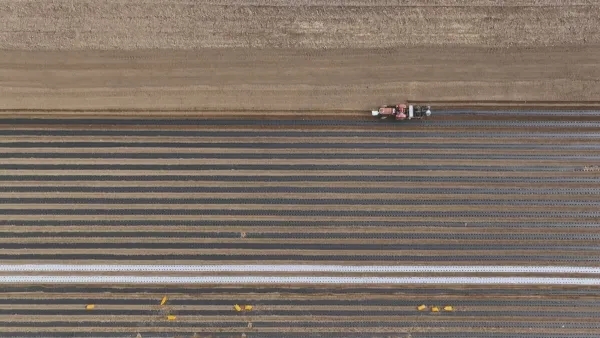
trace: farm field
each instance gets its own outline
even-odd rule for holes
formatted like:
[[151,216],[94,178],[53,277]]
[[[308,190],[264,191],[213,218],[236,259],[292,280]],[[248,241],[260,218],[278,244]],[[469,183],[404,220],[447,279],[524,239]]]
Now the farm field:
[[503,100],[598,101],[600,86],[596,83],[600,75],[600,47],[537,47],[527,48],[449,47],[427,46],[404,49],[335,49],[323,51],[302,49],[226,49],[118,51],[7,51],[0,54],[0,109],[112,109],[116,110],[143,109],[232,110],[319,110],[360,109],[369,110],[381,104],[394,103],[405,98],[417,100]]
[[[599,271],[600,121],[600,4],[585,0],[460,1],[454,0],[212,0],[208,1],[158,0],[0,0],[0,309],[0,337],[512,337],[597,337],[600,330],[597,320]],[[434,116],[426,121],[399,123],[372,119],[369,110],[405,101],[431,103]],[[529,112],[502,101],[529,101]],[[212,278],[245,280],[242,284],[217,283]],[[253,310],[236,312],[234,305],[251,305]],[[465,107],[480,100],[481,112]],[[324,283],[303,283],[308,277]],[[541,108],[535,101],[552,101]]]
[[[172,113],[169,119],[155,115],[116,116],[27,118],[31,113],[16,113],[0,120],[2,202],[0,221],[2,264],[215,265],[294,264],[332,265],[551,266],[598,267],[598,198],[600,178],[597,170],[599,119],[591,115],[580,117],[531,116],[526,121],[498,112],[464,118],[464,114],[439,112],[436,120],[402,123],[373,120],[366,112],[344,112],[344,119],[321,117],[298,119],[294,114],[245,112],[242,119],[235,115]],[[0,332],[99,332],[125,335],[142,332],[255,334],[273,332],[361,332],[366,335],[402,333],[425,337],[437,332],[475,334],[597,333],[592,311],[598,290],[595,286],[427,285],[361,285],[317,286],[295,285],[236,286],[44,285],[15,284],[4,289],[6,316]],[[75,272],[58,275],[207,276],[206,272]],[[419,304],[448,303],[456,307],[455,312],[434,314],[415,310]],[[254,305],[252,314],[234,312],[233,305],[238,303]],[[583,277],[587,275],[524,273],[519,276]],[[384,276],[437,276],[430,273],[388,273]],[[277,276],[281,273],[249,271],[242,276]],[[440,274],[446,276],[485,276],[473,272]],[[164,293],[172,299],[167,308],[158,305]],[[166,321],[166,311],[178,315],[176,322]],[[83,309],[88,302],[98,306],[93,312]],[[337,276],[329,272],[311,276]],[[500,278],[515,274],[496,273]]]
[[137,109],[141,108],[286,110],[291,109],[369,109],[374,105],[405,99],[422,100],[597,100],[600,95],[598,82],[600,57],[600,6],[592,1],[535,0],[502,2],[483,0],[465,2],[452,0],[405,1],[380,0],[330,1],[313,0],[239,1],[227,0],[195,2],[186,0],[155,1],[87,0],[74,2],[70,0],[38,1],[0,0],[0,108],[21,109]]

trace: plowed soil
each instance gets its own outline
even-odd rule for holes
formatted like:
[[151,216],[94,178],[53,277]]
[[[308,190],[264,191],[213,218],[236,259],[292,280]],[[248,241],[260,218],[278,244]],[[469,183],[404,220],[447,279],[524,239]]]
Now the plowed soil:
[[538,0],[505,2],[477,0],[465,5],[457,1],[343,1],[302,0],[252,1],[113,1],[105,0],[5,1],[0,2],[0,93],[0,108],[38,109],[73,108],[283,109],[363,109],[398,100],[594,100],[600,97],[600,5],[591,1]]
[[[4,264],[72,263],[77,264],[255,264],[260,263],[530,265],[598,266],[598,183],[597,126],[552,127],[498,126],[488,128],[442,124],[465,119],[458,116],[440,116],[441,126],[378,124],[357,111],[405,100],[518,100],[587,101],[600,98],[600,4],[590,0],[242,0],[51,0],[0,0],[0,179],[0,255]],[[113,334],[120,337],[155,336],[197,337],[218,332],[220,337],[281,337],[325,336],[332,337],[398,336],[423,337],[446,335],[497,337],[597,334],[598,288],[573,287],[449,286],[355,287],[265,286],[249,287],[197,286],[3,285],[0,291],[0,336]],[[338,120],[340,125],[221,125],[217,123],[144,125],[112,123],[24,122],[14,117],[73,117],[79,114],[98,119],[146,113],[146,109],[189,110],[193,118],[265,119]],[[454,313],[417,312],[419,304],[455,306]],[[254,305],[252,313],[234,312],[235,303]],[[186,113],[162,111],[145,118],[165,118]],[[482,166],[516,166],[517,170],[489,171]],[[170,297],[166,306],[159,305],[164,294]],[[96,304],[95,311],[85,311],[85,304]],[[365,147],[367,143],[382,144],[380,149]],[[324,169],[306,168],[312,165],[331,165]],[[482,159],[505,154],[509,159]],[[493,148],[504,143],[522,147]],[[280,203],[283,198],[296,200],[295,204]],[[559,144],[546,133],[559,134]],[[177,321],[167,321],[167,314],[177,315]],[[309,109],[311,114],[287,111]],[[362,156],[344,159],[341,154]],[[163,154],[144,158],[141,154]]]
[[577,46],[600,43],[600,8],[595,1],[539,0],[519,1],[497,1],[483,0],[469,1],[443,0],[430,1],[414,0],[357,0],[351,1],[301,0],[260,0],[256,1],[224,0],[195,2],[186,0],[157,1],[137,0],[58,0],[41,2],[33,0],[2,0],[0,10],[1,43],[7,48],[39,50],[44,49],[107,49],[130,50],[158,48],[185,49],[233,47],[318,49],[331,48],[369,48],[419,46],[450,46],[454,45],[499,47],[518,46]]

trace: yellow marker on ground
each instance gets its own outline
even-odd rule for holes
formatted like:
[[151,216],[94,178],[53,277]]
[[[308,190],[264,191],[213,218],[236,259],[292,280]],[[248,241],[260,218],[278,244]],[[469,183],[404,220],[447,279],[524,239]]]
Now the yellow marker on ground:
[[238,304],[235,304],[234,307],[235,310],[239,312],[243,310],[242,309]]
[[95,308],[95,305],[93,304],[89,304],[87,305],[86,306],[86,310],[91,310]]
[[161,301],[160,305],[162,306],[163,305],[167,302],[168,299],[167,296],[164,296]]
[[176,318],[176,316],[174,315],[168,315],[167,318],[169,320],[175,320]]
[[422,311],[426,309],[428,307],[424,304],[421,305],[416,308],[420,311]]
[[442,309],[444,309],[444,311],[452,311],[454,310],[452,306],[446,306]]
[[253,307],[252,305],[245,305],[244,309],[247,311],[252,311]]
[[437,306],[433,306],[431,309],[432,312],[439,312],[439,308]]

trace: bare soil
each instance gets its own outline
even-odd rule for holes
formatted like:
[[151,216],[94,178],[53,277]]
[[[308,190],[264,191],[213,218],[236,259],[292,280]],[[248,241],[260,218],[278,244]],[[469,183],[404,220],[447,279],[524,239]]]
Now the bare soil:
[[600,6],[592,1],[531,0],[527,1],[498,1],[482,0],[465,2],[453,0],[419,1],[384,1],[362,0],[348,1],[302,0],[252,1],[226,0],[195,2],[183,0],[158,1],[136,0],[56,0],[40,2],[33,0],[3,0],[0,4],[0,44],[6,49],[48,50],[101,49],[127,50],[150,49],[190,49],[231,47],[320,49],[331,48],[389,48],[423,46],[486,46],[491,47],[578,46],[600,44]]
[[[154,114],[157,119],[176,115],[165,110],[212,110],[210,117],[248,118],[253,115],[239,110],[268,110],[261,117],[288,109],[287,117],[320,118],[355,119],[352,110],[363,110],[398,101],[515,100],[588,101],[600,98],[600,4],[590,0],[475,0],[467,2],[456,0],[227,0],[77,0],[0,0],[0,110],[3,118],[21,115],[58,117],[81,115],[96,117],[97,112],[57,111],[67,109],[91,110],[114,109],[103,118],[128,115],[148,109],[165,109]],[[207,295],[204,288],[153,287],[148,293],[109,285],[106,291],[91,291],[96,285],[38,288],[30,286],[2,286],[2,296],[23,304],[0,306],[17,314],[0,318],[0,332],[132,332],[227,332],[282,331],[278,328],[261,326],[261,321],[307,320],[309,325],[284,330],[302,332],[421,332],[595,333],[592,328],[549,328],[553,322],[578,323],[594,322],[588,315],[569,316],[567,312],[592,311],[581,301],[597,298],[597,289],[589,288],[586,296],[545,292],[571,290],[586,293],[586,289],[570,287],[453,286],[426,295],[421,289],[441,289],[440,285],[408,286],[381,291],[313,287],[308,294],[280,292],[232,292],[226,288]],[[408,218],[267,216],[251,218],[258,221],[357,221],[440,222],[438,227],[330,226],[218,226],[194,227],[177,223],[199,220],[197,215],[1,215],[1,245],[49,243],[58,247],[3,249],[2,254],[107,253],[107,249],[92,247],[97,242],[215,242],[264,243],[250,237],[255,232],[352,232],[357,238],[309,240],[271,239],[271,243],[353,243],[490,244],[490,250],[457,252],[500,258],[506,255],[571,255],[580,258],[569,265],[598,265],[584,260],[598,254],[590,250],[540,249],[553,244],[595,246],[595,227],[508,227],[521,222],[594,222],[599,218],[558,217],[412,217]],[[410,316],[414,327],[387,327],[402,316],[338,315],[330,321],[344,322],[379,321],[381,328],[339,327],[320,328],[325,317],[309,313],[320,308],[335,317],[340,308],[331,305],[305,306],[294,300],[389,298],[428,304],[511,299],[523,302],[520,308],[496,305],[457,306],[457,316]],[[233,186],[423,187],[422,183],[353,182],[350,173],[344,182],[288,182],[144,181],[134,182],[104,181],[23,181],[19,175],[124,174],[118,171],[83,171],[3,170],[2,175],[15,175],[15,180],[2,182],[7,186],[31,186],[31,192],[8,193],[3,198],[65,196],[35,192],[36,187],[67,186]],[[157,305],[166,293],[172,299],[198,299],[194,309],[222,310],[226,307],[201,304],[204,299],[251,300],[257,309],[250,315],[178,314],[177,322],[197,323],[196,328],[166,324],[166,312]],[[454,132],[457,137],[422,139],[427,142],[478,143],[496,142],[548,144],[556,140],[497,137],[493,140],[464,136],[468,128],[428,128],[427,132]],[[121,254],[224,253],[257,254],[266,250],[139,248],[110,250]],[[472,234],[474,239],[360,239],[368,232]],[[460,175],[537,177],[572,176],[572,172],[511,173],[440,171],[410,174],[438,176]],[[540,182],[488,183],[484,187],[561,188],[598,188],[598,183]],[[149,315],[116,315],[111,311],[140,309],[135,301],[117,305],[103,304],[106,299],[133,299],[154,298],[157,306],[142,306],[156,311]],[[528,324],[520,328],[489,325],[475,328],[438,327],[439,322],[495,320]],[[140,220],[172,220],[173,226],[86,225],[84,221]],[[168,232],[240,232],[240,239],[183,239]],[[514,206],[418,206],[411,210],[525,210]],[[97,141],[101,138],[1,136],[0,143],[20,141]],[[486,234],[556,234],[558,239],[485,239]],[[94,207],[87,204],[19,204],[12,207],[35,211],[51,207],[75,209]],[[4,145],[0,152],[84,152],[75,148],[9,148]],[[433,257],[453,254],[444,249],[392,251],[386,253],[416,254]],[[345,130],[335,126],[270,126],[284,130]],[[477,183],[429,182],[426,187],[450,188],[483,186]],[[241,138],[220,141],[246,142],[249,148],[221,151],[256,153],[251,144],[266,140]],[[527,207],[529,211],[578,211],[582,208],[566,205],[558,207]],[[509,243],[540,247],[532,250],[498,250],[498,245]],[[364,137],[359,140],[400,145],[415,139],[398,137],[395,141]],[[272,253],[323,254],[323,250],[272,249]],[[69,225],[19,226],[20,221],[59,221]],[[576,165],[594,169],[597,164],[548,160],[548,166]],[[565,138],[561,144],[595,144],[595,138]],[[122,261],[83,258],[63,262],[109,264]],[[556,261],[534,260],[508,262],[512,265],[551,265]],[[507,227],[471,227],[470,222],[506,222]],[[60,248],[62,242],[91,243],[88,249]],[[207,261],[164,259],[161,264],[197,264]],[[289,299],[287,306],[260,306],[270,299]],[[528,313],[504,318],[493,311],[522,310]],[[100,312],[87,314],[83,307],[95,298]],[[99,232],[130,232],[121,238],[93,236]],[[240,215],[208,216],[210,220],[239,221]],[[159,137],[125,137],[130,141],[169,141]],[[555,300],[557,306],[531,307],[536,300]],[[283,137],[269,142],[308,142],[307,138]],[[43,162],[3,158],[3,165]],[[163,127],[164,130],[203,130],[200,126]],[[40,263],[14,256],[3,263]],[[43,160],[47,163],[83,163],[89,160]],[[282,317],[287,310],[305,310],[299,317]],[[127,175],[172,173],[151,171],[128,171]],[[465,228],[445,227],[445,222],[465,222]],[[104,197],[94,191],[68,197]],[[579,199],[584,196],[554,195],[543,198]],[[176,313],[187,308],[174,302],[168,308]],[[84,124],[58,127],[63,130],[89,128]],[[234,126],[240,135],[256,126]],[[351,257],[357,253],[341,249],[334,254]],[[417,126],[393,129],[399,132],[421,130]],[[133,153],[140,149],[111,149],[116,153]],[[310,142],[346,142],[333,137]],[[112,123],[99,128],[132,129]],[[24,236],[31,231],[46,232],[46,236]],[[368,130],[387,129],[389,125],[375,124]],[[514,161],[515,165],[543,163],[539,161]],[[597,177],[597,172],[589,171],[576,176]],[[64,321],[69,328],[47,322],[51,320]],[[496,164],[500,161],[471,161],[475,164]],[[80,299],[79,303],[60,303],[64,299]],[[129,264],[157,263],[130,259]],[[115,322],[114,327],[101,327],[103,321]],[[407,196],[378,195],[383,198],[411,198]],[[156,193],[155,197],[172,198],[176,195]],[[23,128],[3,123],[0,129]],[[127,204],[97,206],[134,208]],[[442,161],[413,161],[412,163],[449,163]],[[483,198],[473,194],[453,198]],[[315,204],[314,210],[334,208]],[[73,237],[59,237],[55,232],[68,233]],[[254,172],[275,176],[282,172]],[[482,311],[475,316],[460,311]],[[135,208],[152,208],[164,206],[142,205]],[[161,148],[164,152],[189,150]],[[41,123],[27,128],[48,128]],[[528,194],[522,199],[543,199]],[[181,142],[199,138],[173,138]],[[464,262],[468,265],[480,265],[481,261]],[[244,261],[226,261],[232,264],[248,264]],[[14,322],[30,322],[29,328]],[[80,308],[82,313],[63,312]],[[486,264],[508,264],[489,260]],[[286,174],[307,175],[289,170]],[[520,198],[509,194],[500,198]],[[358,305],[357,310],[373,310]],[[468,162],[453,159],[452,164]],[[382,264],[365,260],[363,264]]]
[[5,51],[0,53],[0,109],[210,109],[285,110],[312,109],[316,110],[349,109],[369,110],[380,105],[406,100],[593,100],[600,97],[600,46],[511,48],[503,49],[474,46],[459,47],[447,46],[430,46],[409,48],[367,49],[346,48],[321,51],[297,49],[202,49],[191,51],[156,50],[134,51]]
[[73,0],[33,1],[2,0],[0,4],[0,80],[1,108],[44,109],[168,108],[189,109],[368,109],[381,104],[403,100],[533,100],[572,101],[597,99],[600,95],[600,5],[592,1],[535,0],[502,2],[489,0],[470,1],[468,5],[455,0],[393,1],[356,0],[352,1],[291,0],[261,1],[218,0],[208,2],[124,0]]

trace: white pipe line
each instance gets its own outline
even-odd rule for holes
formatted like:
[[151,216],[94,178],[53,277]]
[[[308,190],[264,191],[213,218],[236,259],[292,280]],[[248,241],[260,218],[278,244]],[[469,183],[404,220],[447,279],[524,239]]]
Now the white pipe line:
[[300,272],[362,273],[533,273],[600,274],[600,267],[556,266],[403,266],[372,266],[320,265],[109,265],[39,264],[21,264],[17,265],[3,264],[0,268],[0,272]]
[[71,284],[482,284],[511,285],[585,285],[590,286],[595,285],[600,286],[600,278],[555,278],[533,277],[322,277],[300,276],[206,276],[188,277],[166,276],[31,276],[0,276],[0,284],[41,284],[45,283],[60,284],[66,283]]

